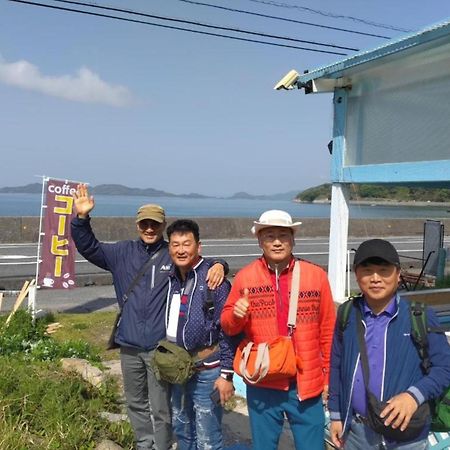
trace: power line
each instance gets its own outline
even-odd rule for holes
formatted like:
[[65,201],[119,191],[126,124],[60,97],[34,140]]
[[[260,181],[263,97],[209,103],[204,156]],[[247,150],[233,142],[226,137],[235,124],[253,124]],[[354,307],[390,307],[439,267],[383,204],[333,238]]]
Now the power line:
[[171,22],[176,22],[191,25],[199,26],[212,29],[234,32],[275,39],[287,40],[289,41],[309,44],[346,50],[354,51],[358,51],[359,49],[314,41],[293,38],[252,31],[214,25],[182,19],[178,19],[171,17],[155,15],[136,11],[134,10],[103,6],[98,5],[86,2],[82,2],[73,0],[52,0],[55,2],[67,4],[74,4],[80,6],[84,6],[92,8],[130,14],[150,18]]
[[380,38],[385,39],[390,39],[390,37],[388,36],[381,35],[342,28],[330,26],[303,21],[288,18],[253,12],[254,11],[243,10],[205,3],[191,0],[176,0],[185,3],[209,7],[227,11],[235,12],[245,14],[278,20],[288,22],[311,26],[321,28],[344,32],[361,35]]
[[346,19],[372,26],[396,31],[405,32],[410,32],[415,30],[405,29],[385,24],[375,22],[353,16],[341,15],[321,10],[314,9],[297,5],[288,4],[271,0],[246,0],[251,2],[273,6],[281,8],[293,9],[297,9],[308,12],[321,15],[327,17],[342,19]]
[[218,37],[240,41],[256,43],[260,44],[293,49],[336,55],[346,55],[346,53],[302,47],[290,45],[245,38],[215,33],[208,32],[179,27],[166,25],[122,17],[82,10],[51,5],[35,2],[23,0],[10,0],[8,1],[29,5],[37,6],[52,9],[89,15],[91,16],[108,18],[127,22],[136,23],[163,28],[194,33],[204,35]]

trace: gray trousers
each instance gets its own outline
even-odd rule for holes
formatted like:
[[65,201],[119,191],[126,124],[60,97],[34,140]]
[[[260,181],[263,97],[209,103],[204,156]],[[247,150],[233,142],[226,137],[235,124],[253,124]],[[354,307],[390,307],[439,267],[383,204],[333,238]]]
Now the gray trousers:
[[170,409],[170,389],[168,383],[157,381],[149,364],[154,351],[145,351],[122,346],[120,350],[121,365],[124,383],[124,390],[127,404],[128,414],[134,433],[138,450],[147,450],[155,448],[159,450],[166,450],[171,448],[172,440],[172,433]]

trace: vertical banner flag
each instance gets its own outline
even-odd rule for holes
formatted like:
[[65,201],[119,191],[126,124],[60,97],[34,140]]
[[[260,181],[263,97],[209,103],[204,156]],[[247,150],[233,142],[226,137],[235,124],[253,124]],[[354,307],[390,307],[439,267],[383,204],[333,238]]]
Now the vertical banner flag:
[[72,196],[76,189],[76,182],[48,179],[45,192],[46,196],[46,204],[43,231],[44,234],[42,244],[38,283],[42,288],[66,289],[75,287],[75,259],[76,249],[73,240],[71,239],[70,222],[74,215],[73,208],[73,200]]

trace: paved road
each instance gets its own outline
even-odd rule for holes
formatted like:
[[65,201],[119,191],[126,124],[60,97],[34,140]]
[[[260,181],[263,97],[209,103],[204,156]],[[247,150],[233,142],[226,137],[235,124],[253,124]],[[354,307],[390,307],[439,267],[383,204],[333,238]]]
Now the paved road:
[[[110,284],[84,287],[66,291],[62,290],[55,291],[42,289],[38,291],[37,302],[37,309],[74,312],[86,312],[116,308],[114,289]],[[15,277],[20,284],[26,279],[30,279],[34,276],[37,244],[0,244],[0,287],[7,278]],[[237,239],[233,240],[204,240],[203,245],[203,255],[208,256],[221,256],[229,262],[232,276],[241,267],[261,254],[259,249],[254,239]],[[301,257],[322,265],[326,265],[328,260],[328,239],[324,238],[296,239],[295,254]],[[417,264],[417,260],[408,258],[420,258],[422,253],[422,238],[415,236],[390,238],[402,256],[402,261],[405,265]],[[104,274],[105,272],[89,263],[77,254],[76,271],[78,275],[87,274]],[[15,296],[10,295],[5,297],[4,304],[2,310],[9,309]],[[350,238],[348,246],[349,250],[358,246],[361,240]],[[355,288],[354,277],[351,275],[352,289]],[[107,282],[111,279],[105,276],[101,282]]]
[[[8,277],[20,277],[24,279],[29,278],[34,275],[36,262],[37,244],[33,243],[26,244],[0,244],[0,279]],[[255,239],[234,239],[232,240],[203,240],[202,247],[204,256],[219,256],[225,258],[228,262],[233,272],[247,264],[253,259],[261,254],[260,250]],[[326,266],[328,262],[328,238],[302,238],[296,240],[295,254],[321,265]],[[422,238],[417,236],[406,236],[389,238],[398,249],[405,262],[415,261],[410,257],[421,258],[422,252]],[[76,259],[76,274],[84,274],[101,273],[102,270],[85,261],[78,253]],[[348,250],[356,248],[362,239],[349,238]]]

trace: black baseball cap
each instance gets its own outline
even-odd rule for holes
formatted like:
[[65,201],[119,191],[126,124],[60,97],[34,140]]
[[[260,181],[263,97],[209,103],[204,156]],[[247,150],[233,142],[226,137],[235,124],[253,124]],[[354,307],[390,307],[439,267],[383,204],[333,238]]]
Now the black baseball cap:
[[363,263],[367,260],[372,258],[376,258],[381,259],[391,264],[398,266],[400,265],[399,256],[394,246],[389,242],[385,240],[381,239],[373,239],[362,242],[356,251],[353,263],[355,267]]

